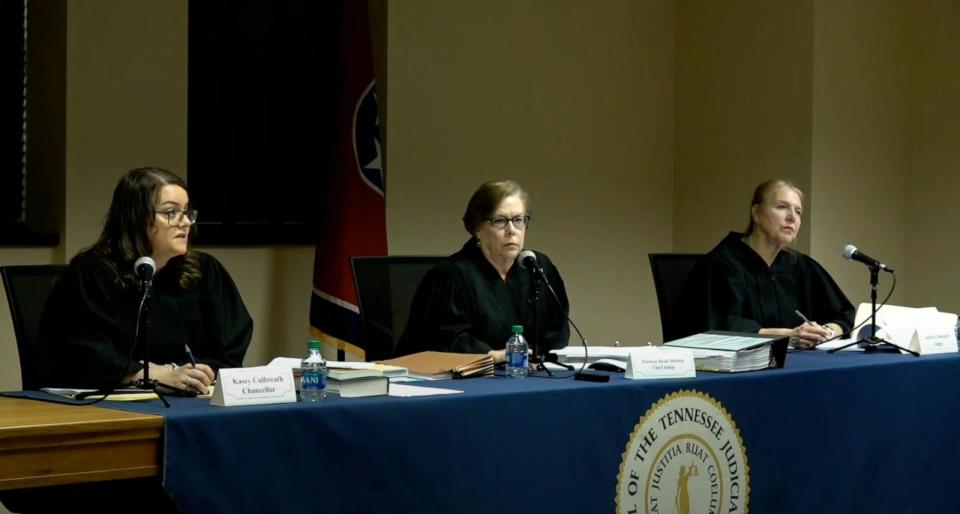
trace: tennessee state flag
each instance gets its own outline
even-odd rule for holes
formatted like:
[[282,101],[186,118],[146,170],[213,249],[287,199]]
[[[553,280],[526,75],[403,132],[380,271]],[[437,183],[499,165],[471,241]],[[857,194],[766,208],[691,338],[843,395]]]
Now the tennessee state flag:
[[321,216],[315,256],[310,314],[311,334],[321,340],[327,349],[336,348],[338,359],[343,360],[348,354],[353,359],[365,360],[358,303],[350,262],[351,256],[374,256],[387,254],[385,186],[385,178],[380,139],[380,118],[376,93],[367,1],[341,1],[341,36],[339,40],[337,79],[341,87],[337,99],[335,134],[328,167],[323,171],[327,180],[320,197],[323,204],[316,206]]

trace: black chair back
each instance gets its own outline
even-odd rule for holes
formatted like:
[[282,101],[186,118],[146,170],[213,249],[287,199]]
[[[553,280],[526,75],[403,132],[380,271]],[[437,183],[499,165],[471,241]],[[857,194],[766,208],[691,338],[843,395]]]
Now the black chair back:
[[660,314],[661,324],[664,342],[672,340],[689,335],[689,330],[685,329],[686,325],[678,305],[687,284],[688,279],[704,255],[700,254],[680,253],[653,253],[649,255]]
[[382,360],[395,357],[396,346],[406,326],[413,297],[424,275],[435,266],[449,258],[438,256],[380,256],[376,257],[352,257],[351,262],[356,288],[363,330],[362,336],[367,361]]
[[20,363],[22,390],[37,389],[44,386],[46,355],[38,340],[41,318],[46,300],[57,278],[66,266],[60,265],[21,265],[0,267],[0,273],[9,305],[17,346]]

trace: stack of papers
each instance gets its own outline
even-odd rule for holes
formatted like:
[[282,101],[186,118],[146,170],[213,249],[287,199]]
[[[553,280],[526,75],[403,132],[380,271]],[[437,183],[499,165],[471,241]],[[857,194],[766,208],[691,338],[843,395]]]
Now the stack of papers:
[[[327,361],[328,377],[334,369],[341,370],[352,370],[363,371],[363,374],[354,374],[350,376],[382,376],[390,378],[407,376],[408,370],[402,367],[368,362]],[[295,377],[299,377],[301,359],[290,357],[276,357],[266,366],[275,367],[287,367],[292,369]]]
[[639,347],[624,347],[590,346],[586,352],[582,346],[571,346],[549,351],[556,355],[559,363],[577,366],[587,361],[588,367],[599,369],[625,371],[631,351],[635,351]]
[[[65,388],[46,387],[39,389],[49,394],[75,400],[97,400],[103,398],[102,390],[82,388]],[[118,388],[111,391],[105,400],[110,401],[137,401],[158,399],[157,394],[151,391],[137,388]],[[215,389],[214,385],[209,386],[207,395],[198,395],[192,392],[172,389],[161,384],[159,388],[160,392],[167,396],[194,396],[202,398],[210,398]]]
[[[948,341],[957,324],[957,315],[940,311],[935,307],[926,307],[918,308],[886,304],[879,306],[876,315],[876,336],[903,348],[908,348],[923,354],[945,351],[956,351],[951,344],[937,349],[925,344],[924,336],[941,336]],[[869,320],[872,310],[871,303],[862,303],[858,306],[854,326],[858,328],[846,338],[826,342],[817,346],[818,350],[831,350],[843,347],[843,351],[862,351],[863,347],[853,343],[865,339],[873,334]]]
[[[690,348],[693,352],[695,362],[697,370],[723,372],[740,372],[777,367],[778,363],[774,357],[773,343],[778,339],[754,334],[739,334],[727,332],[707,332],[664,343],[664,346]],[[784,346],[784,352],[786,340],[782,339]]]
[[[73,388],[63,388],[43,387],[41,391],[54,395],[70,399],[79,400],[93,400],[103,398],[103,394],[96,394],[101,392],[97,389]],[[146,391],[142,389],[128,388],[120,388],[113,391],[106,399],[112,401],[133,401],[157,399],[157,395],[150,391]]]
[[425,351],[384,361],[379,364],[403,367],[407,369],[410,376],[426,379],[450,379],[469,378],[492,375],[494,370],[494,364],[492,358],[485,354],[469,354],[445,352]]

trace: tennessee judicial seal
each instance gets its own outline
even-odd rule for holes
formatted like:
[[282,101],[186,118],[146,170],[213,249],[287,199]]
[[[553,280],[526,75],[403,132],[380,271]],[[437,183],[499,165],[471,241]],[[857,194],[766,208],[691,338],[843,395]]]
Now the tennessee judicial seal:
[[749,471],[746,453],[738,428],[726,409],[715,399],[704,393],[692,390],[682,390],[667,395],[655,403],[641,418],[634,429],[622,457],[618,479],[616,500],[618,513],[673,514],[695,514],[748,513]]

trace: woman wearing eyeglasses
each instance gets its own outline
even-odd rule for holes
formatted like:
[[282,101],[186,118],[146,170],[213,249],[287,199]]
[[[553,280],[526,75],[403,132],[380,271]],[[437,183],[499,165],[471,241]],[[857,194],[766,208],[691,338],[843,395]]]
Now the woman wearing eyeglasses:
[[497,363],[505,360],[504,346],[511,333],[511,325],[523,325],[525,337],[532,348],[535,341],[541,353],[566,346],[570,335],[565,314],[569,306],[563,281],[553,263],[543,254],[536,252],[537,265],[543,268],[545,277],[559,298],[559,303],[552,295],[546,285],[542,285],[537,310],[530,301],[533,285],[533,274],[519,265],[518,256],[523,249],[530,220],[528,195],[518,184],[512,181],[496,181],[482,184],[471,197],[463,217],[464,227],[471,237],[460,250],[425,276],[414,298],[407,327],[398,345],[398,354],[402,355],[425,350],[434,350],[465,353],[489,353]]
[[115,387],[142,379],[143,333],[135,349],[138,310],[142,296],[133,265],[138,258],[149,255],[157,264],[148,305],[150,354],[149,378],[178,389],[206,393],[219,367],[240,367],[252,334],[253,324],[235,285],[223,265],[210,255],[190,250],[189,241],[198,213],[191,206],[185,182],[179,176],[160,168],[138,168],[129,172],[117,183],[99,240],[73,258],[52,290],[45,307],[39,337],[50,356],[65,364],[47,372],[49,384],[70,387]]

